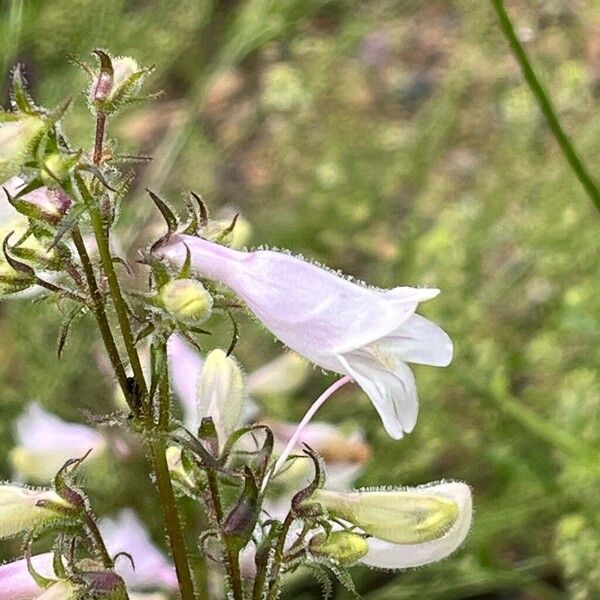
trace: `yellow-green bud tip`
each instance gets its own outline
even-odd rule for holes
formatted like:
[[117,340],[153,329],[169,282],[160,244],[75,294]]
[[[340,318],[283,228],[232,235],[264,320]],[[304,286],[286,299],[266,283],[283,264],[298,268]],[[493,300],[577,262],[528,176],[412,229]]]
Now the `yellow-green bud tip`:
[[202,284],[198,281],[188,279],[172,280],[161,288],[159,295],[160,300],[165,309],[176,318],[183,320],[192,320],[198,322],[204,321],[211,315],[213,304],[213,300],[211,296]]
[[335,531],[328,536],[323,533],[317,535],[310,540],[310,549],[313,554],[317,555],[326,556],[334,559],[343,565],[351,565],[356,563],[367,554],[368,549],[368,545],[364,537],[356,533],[348,531]]

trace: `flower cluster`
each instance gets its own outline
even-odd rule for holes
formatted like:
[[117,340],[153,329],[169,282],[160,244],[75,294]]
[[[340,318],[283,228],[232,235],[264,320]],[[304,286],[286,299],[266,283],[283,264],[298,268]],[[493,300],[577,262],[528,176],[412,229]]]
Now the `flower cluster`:
[[[4,238],[0,275],[0,294],[5,297],[45,296],[66,316],[57,347],[63,353],[71,325],[90,315],[96,321],[118,389],[110,421],[116,431],[65,422],[33,402],[16,423],[17,444],[10,456],[17,484],[0,485],[0,537],[24,535],[24,557],[0,567],[0,600],[42,598],[159,598],[178,590],[184,600],[206,596],[202,583],[191,576],[190,554],[211,557],[196,570],[220,572],[232,598],[277,598],[285,574],[308,567],[337,575],[349,587],[348,567],[358,564],[388,569],[415,567],[443,559],[464,543],[472,520],[471,488],[460,482],[439,482],[411,488],[353,489],[372,453],[361,427],[313,421],[319,407],[341,388],[354,382],[370,400],[389,436],[398,440],[415,428],[418,411],[417,385],[410,364],[445,366],[452,360],[452,342],[440,327],[416,313],[421,303],[435,298],[440,290],[399,286],[383,291],[284,251],[241,249],[249,227],[241,219],[212,219],[202,199],[191,193],[184,219],[153,191],[149,195],[168,226],[165,234],[138,253],[137,271],[117,253],[117,217],[127,181],[114,143],[105,144],[106,126],[113,114],[141,98],[141,85],[150,71],[131,59],[96,50],[98,69],[81,64],[90,77],[87,98],[97,128],[92,151],[73,148],[59,124],[68,104],[51,111],[33,104],[18,68],[13,77],[13,112],[0,114],[0,174],[6,179],[0,201]],[[96,464],[129,456],[141,445],[152,459],[153,475],[164,512],[173,565],[151,538],[132,509],[98,520],[78,477],[82,471],[93,478]],[[247,375],[235,355],[241,312],[248,311],[288,349],[279,356]],[[274,418],[272,405],[302,393],[312,365],[340,375],[314,402],[298,424]],[[183,494],[198,503],[208,523],[183,529],[176,503]],[[56,539],[51,552],[37,552],[39,539],[50,534]],[[217,334],[227,324],[232,331],[223,344]],[[97,424],[109,419],[95,415]]]

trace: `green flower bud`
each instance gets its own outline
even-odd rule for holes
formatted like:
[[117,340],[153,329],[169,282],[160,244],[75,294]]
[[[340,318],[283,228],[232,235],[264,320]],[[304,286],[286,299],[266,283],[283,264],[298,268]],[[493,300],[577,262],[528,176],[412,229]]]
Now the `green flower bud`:
[[336,492],[322,489],[316,490],[308,502],[317,502],[326,509],[331,516],[343,519],[359,527],[365,532],[379,539],[399,544],[413,544],[435,540],[442,537],[458,519],[460,510],[456,502],[450,498],[440,495],[427,495],[427,488],[418,488],[410,491],[390,491]]
[[351,565],[356,563],[368,553],[368,544],[364,537],[356,533],[348,531],[333,531],[328,537],[324,532],[315,536],[310,540],[309,547],[313,554],[329,557],[334,559],[343,565]]
[[212,297],[202,284],[198,281],[187,279],[172,280],[162,287],[159,294],[159,299],[166,310],[177,319],[193,321],[197,323],[205,321],[212,314],[213,301]]
[[217,349],[212,351],[207,355],[197,388],[198,408],[200,417],[212,417],[219,437],[219,442],[223,444],[236,427],[241,417],[245,393],[243,376],[242,372],[234,358],[228,357],[222,349]]
[[46,157],[44,161],[45,169],[41,170],[40,176],[45,185],[52,185],[56,184],[56,180],[63,181],[67,175],[70,169],[74,165],[73,157],[65,156],[58,153],[53,153]]
[[231,227],[232,223],[231,219],[219,219],[209,221],[202,235],[207,239],[215,241],[235,249],[243,248],[248,242],[252,234],[252,227],[248,220],[238,216],[232,229]]
[[28,154],[36,140],[40,137],[46,126],[44,122],[40,117],[32,115],[16,115],[0,112],[0,181],[10,177],[16,175],[27,160]]
[[185,467],[182,461],[182,452],[181,448],[174,446],[169,446],[166,451],[166,457],[171,478],[181,484],[185,488],[193,489],[195,487],[195,483],[189,472]]

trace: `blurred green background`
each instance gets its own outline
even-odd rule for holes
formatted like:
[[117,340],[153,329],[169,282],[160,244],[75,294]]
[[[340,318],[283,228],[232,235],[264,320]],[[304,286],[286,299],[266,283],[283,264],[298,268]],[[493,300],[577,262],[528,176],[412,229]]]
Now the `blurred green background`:
[[[367,397],[356,391],[344,392],[324,407],[320,417],[335,422],[349,421],[364,427],[373,453],[360,485],[417,484],[441,478],[460,479],[472,484],[476,509],[474,527],[464,549],[438,565],[398,574],[353,569],[360,593],[372,600],[404,598],[600,599],[600,242],[600,220],[560,153],[503,39],[490,4],[482,1],[386,0],[206,0],[0,0],[0,63],[5,107],[9,67],[24,62],[34,95],[49,106],[82,89],[85,76],[67,61],[70,54],[88,61],[90,49],[101,47],[157,67],[148,89],[165,93],[150,105],[129,110],[109,127],[129,152],[152,154],[154,161],[140,166],[120,223],[123,239],[140,242],[156,216],[143,190],[146,186],[175,201],[189,188],[200,192],[213,210],[239,210],[254,227],[251,243],[289,248],[386,288],[398,284],[438,286],[443,293],[421,311],[444,327],[455,341],[456,356],[448,369],[416,368],[422,406],[416,431],[398,443],[387,437]],[[13,420],[33,398],[65,419],[85,420],[81,408],[100,414],[111,409],[113,385],[104,377],[92,322],[77,323],[62,361],[54,353],[60,316],[44,305],[13,301],[0,304],[0,478],[11,476],[7,456],[13,442]],[[509,1],[509,10],[566,127],[593,173],[599,174],[600,2],[593,0]],[[129,503],[145,514],[156,535],[161,532],[151,485],[133,458],[97,472],[88,482],[100,514]],[[246,318],[237,357],[251,370],[279,350],[269,337]],[[301,391],[266,408],[272,415],[299,418],[325,383],[317,370]],[[66,126],[75,143],[89,147],[92,131],[83,97],[77,96]],[[319,598],[318,585],[309,579],[295,582],[285,598]]]

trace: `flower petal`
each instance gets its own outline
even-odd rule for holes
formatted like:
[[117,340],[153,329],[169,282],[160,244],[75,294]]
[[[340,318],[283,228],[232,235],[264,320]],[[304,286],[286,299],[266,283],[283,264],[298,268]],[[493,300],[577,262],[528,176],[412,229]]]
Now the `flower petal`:
[[389,369],[366,352],[359,351],[337,357],[346,373],[355,380],[370,398],[379,414],[386,430],[393,439],[401,439],[404,432],[410,433],[415,426],[418,413],[418,399],[415,378],[409,366],[399,361],[393,365],[393,370]]
[[130,509],[125,509],[113,520],[105,520],[101,522],[100,529],[105,540],[110,553],[115,554],[121,551],[125,551],[131,555],[135,565],[135,570],[128,560],[119,561],[116,569],[118,573],[125,581],[128,586],[141,588],[156,587],[173,590],[177,588],[177,578],[174,568],[163,554],[153,543],[144,527],[134,512]]
[[[37,597],[43,593],[43,589],[39,587],[29,572],[26,559],[20,559],[0,566],[0,600],[29,600]],[[31,557],[31,563],[35,570],[43,576],[49,578],[54,578],[53,565],[53,554],[50,552]]]
[[405,362],[444,367],[451,363],[453,352],[453,345],[448,335],[437,325],[417,314],[413,314],[403,324],[390,334],[378,342],[379,346],[386,349]]
[[173,387],[184,408],[184,422],[187,427],[192,430],[198,425],[199,419],[198,415],[197,392],[199,380],[204,364],[204,360],[179,334],[174,334],[169,337],[167,345],[168,363]]
[[451,482],[436,485],[410,489],[412,492],[446,497],[455,501],[459,508],[459,515],[457,520],[444,536],[432,541],[414,544],[395,544],[375,538],[368,538],[369,551],[361,561],[365,565],[381,568],[396,569],[415,567],[438,561],[446,557],[456,550],[464,541],[470,528],[472,519],[472,501],[470,489],[465,483]]
[[271,332],[289,347],[324,368],[336,368],[332,354],[348,352],[383,337],[396,329],[414,313],[420,301],[433,297],[439,291],[405,288],[383,291],[357,284],[341,275],[286,253],[262,250],[251,252],[240,252],[197,237],[176,235],[164,249],[166,257],[181,264],[186,258],[186,247],[190,249],[193,267],[202,275],[217,280],[233,289]]

